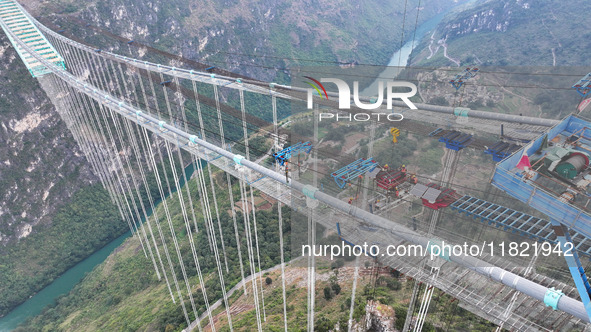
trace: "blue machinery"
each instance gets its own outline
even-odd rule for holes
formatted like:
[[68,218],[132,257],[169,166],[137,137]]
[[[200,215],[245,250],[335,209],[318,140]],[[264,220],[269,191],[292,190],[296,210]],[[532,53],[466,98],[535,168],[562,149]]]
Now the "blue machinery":
[[453,150],[458,151],[464,148],[470,144],[473,140],[473,136],[469,134],[463,133],[453,130],[439,138],[439,142],[443,142],[446,144],[446,148]]
[[456,90],[457,90],[463,85],[465,80],[475,77],[477,73],[480,70],[477,68],[467,68],[461,73],[456,75],[455,78],[449,81]]
[[[454,130],[448,132],[441,128],[437,128],[428,135],[431,137],[439,137],[439,141],[446,143],[446,148],[458,151],[472,143],[473,139],[472,135],[464,134]],[[500,141],[489,147],[486,147],[485,154],[490,154],[492,157],[494,162],[499,162],[507,157],[520,148],[520,146],[516,144]]]
[[432,137],[439,135],[443,130],[442,128],[436,128],[435,130],[429,133],[429,136]]
[[273,155],[276,161],[280,163],[281,166],[283,166],[285,162],[293,156],[291,155],[297,155],[303,151],[306,153],[310,152],[312,148],[312,144],[309,142],[301,142],[286,148],[278,152]]
[[[492,180],[492,184],[512,196],[549,216],[552,227],[563,252],[567,251],[569,242],[575,244],[569,233],[572,229],[587,238],[591,238],[591,216],[587,209],[572,204],[562,197],[552,193],[535,182],[536,174],[530,178],[526,178],[524,172],[516,167],[523,155],[534,156],[538,151],[543,150],[545,144],[555,138],[559,139],[566,139],[578,134],[578,143],[577,148],[588,149],[591,145],[591,136],[588,131],[591,127],[591,123],[571,115],[553,127],[545,134],[501,162],[497,164]],[[571,256],[565,256],[571,274],[587,313],[591,318],[591,287],[576,252]],[[550,302],[553,297],[547,294]]]
[[582,97],[586,97],[591,91],[591,73],[589,73],[586,75],[576,83],[571,87],[576,90]]
[[504,159],[520,148],[520,146],[515,144],[500,141],[489,147],[483,153],[492,155],[493,161],[498,162],[502,161]]
[[331,174],[337,184],[340,188],[344,188],[347,182],[375,169],[379,164],[372,158],[367,159],[361,158],[350,164],[336,171]]
[[[7,27],[20,39],[29,47],[47,60],[64,69],[65,69],[65,64],[63,59],[43,35],[24,13],[20,9],[13,0],[0,0],[0,18],[5,22]],[[12,45],[15,45],[15,49],[33,77],[39,77],[52,72],[24,49],[19,46],[8,33],[7,35]]]

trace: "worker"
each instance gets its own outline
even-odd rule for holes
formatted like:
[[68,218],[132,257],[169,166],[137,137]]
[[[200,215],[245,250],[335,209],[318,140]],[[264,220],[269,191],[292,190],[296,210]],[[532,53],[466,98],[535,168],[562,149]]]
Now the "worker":
[[416,184],[418,183],[418,179],[416,175],[414,174],[412,175],[411,176],[410,181],[412,184]]
[[398,187],[395,187],[395,197],[398,198],[399,198],[399,194],[400,195]]
[[353,200],[353,198],[351,197],[348,202],[348,204],[352,204]]
[[289,169],[289,164],[286,160],[285,165],[285,172],[286,182],[289,183],[289,175],[288,177]]
[[406,168],[404,164],[401,166],[401,171],[402,173],[406,173]]

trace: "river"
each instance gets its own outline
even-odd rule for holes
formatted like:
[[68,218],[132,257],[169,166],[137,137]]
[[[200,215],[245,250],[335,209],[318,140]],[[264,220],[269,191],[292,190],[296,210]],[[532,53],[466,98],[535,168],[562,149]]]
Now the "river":
[[392,55],[388,64],[384,68],[384,69],[369,86],[359,94],[366,96],[371,96],[375,95],[378,88],[378,82],[384,80],[390,80],[398,76],[398,75],[404,68],[407,64],[409,58],[412,51],[428,33],[434,29],[448,12],[454,8],[451,8],[439,14],[426,21],[416,29],[416,34],[413,32],[409,39],[405,42],[401,48]]
[[[50,284],[25,302],[14,309],[8,314],[0,319],[0,331],[10,331],[14,329],[28,318],[39,314],[48,305],[54,303],[55,299],[62,295],[67,293],[88,273],[101,263],[120,245],[131,235],[129,231],[111,242],[104,247],[71,268]],[[362,92],[363,95],[373,95],[377,89],[377,81],[383,79],[391,79],[399,74],[400,70],[399,65],[403,67],[407,64],[408,59],[413,49],[429,31],[435,28],[449,10],[437,15],[421,24],[416,30],[415,41],[412,40],[412,36],[401,48],[393,54],[385,70],[381,73],[371,85]],[[188,166],[185,170],[189,177],[193,172],[192,167]]]

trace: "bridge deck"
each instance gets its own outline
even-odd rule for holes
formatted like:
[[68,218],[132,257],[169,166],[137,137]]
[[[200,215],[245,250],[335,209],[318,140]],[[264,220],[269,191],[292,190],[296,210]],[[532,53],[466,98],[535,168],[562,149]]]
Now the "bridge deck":
[[[509,231],[522,234],[524,236],[529,237],[538,241],[546,241],[554,244],[558,242],[554,233],[550,222],[500,205],[467,195],[461,198],[450,205],[451,208],[460,212],[464,212],[469,216],[471,215],[475,218],[479,218],[484,222],[497,227],[502,227],[505,231]],[[591,257],[591,244],[586,237],[576,232],[572,232],[572,236],[574,248],[581,254]]]
[[[65,69],[65,64],[63,59],[55,49],[24,13],[19,5],[14,0],[0,0],[0,19],[4,24],[2,25],[3,29],[9,29],[26,44],[46,59]],[[25,50],[18,46],[11,36],[7,33],[8,38],[17,51],[20,57],[33,77],[39,77],[52,72]]]

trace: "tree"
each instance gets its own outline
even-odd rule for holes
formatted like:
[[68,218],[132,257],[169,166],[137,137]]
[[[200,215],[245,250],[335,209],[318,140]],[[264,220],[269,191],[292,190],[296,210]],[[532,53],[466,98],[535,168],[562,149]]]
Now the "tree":
[[345,263],[344,259],[340,258],[339,258],[331,264],[331,268],[333,269],[337,269],[343,267]]
[[332,299],[333,295],[333,294],[332,290],[330,286],[326,286],[323,291],[324,292],[324,296],[327,301],[330,301]]
[[385,282],[387,283],[387,287],[392,290],[399,290],[401,287],[401,283],[394,279],[389,279]]
[[334,323],[325,317],[322,317],[316,321],[315,326],[315,331],[322,332],[327,332],[334,328]]
[[392,269],[391,272],[392,277],[397,278],[401,277],[400,276],[400,272],[398,270]]
[[449,104],[445,97],[441,96],[438,96],[430,100],[431,104],[443,106],[448,106]]
[[338,295],[339,294],[341,290],[341,286],[337,283],[333,283],[331,286],[332,290],[334,291],[335,295]]

